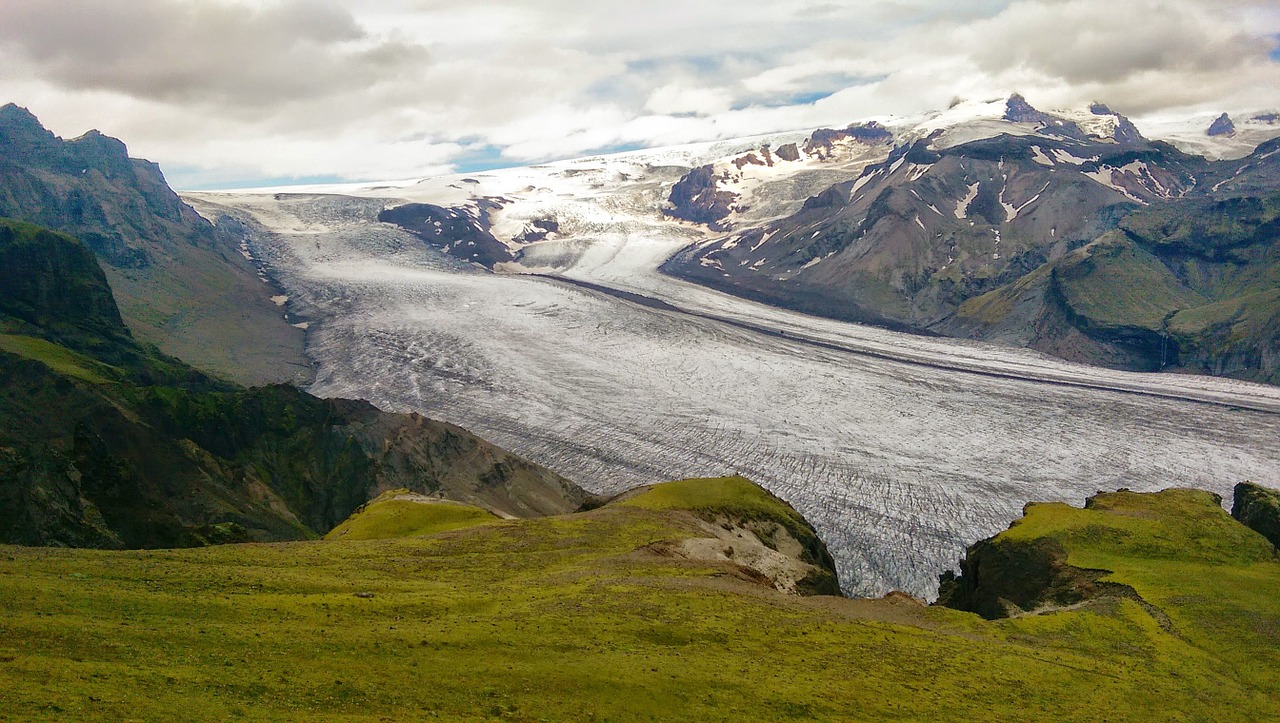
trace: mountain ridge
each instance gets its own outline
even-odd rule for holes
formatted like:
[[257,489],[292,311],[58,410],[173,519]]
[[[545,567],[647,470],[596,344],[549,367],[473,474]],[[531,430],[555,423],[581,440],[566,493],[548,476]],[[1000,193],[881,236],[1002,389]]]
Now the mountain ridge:
[[[1159,206],[1178,216],[1196,213],[1195,198],[1217,199],[1218,207],[1268,205],[1266,194],[1278,186],[1270,141],[1239,161],[1207,161],[1142,137],[1119,115],[1110,139],[1099,140],[1073,121],[1037,111],[1015,95],[1002,119],[1013,125],[1035,125],[1035,132],[999,135],[937,148],[940,130],[895,148],[883,162],[867,164],[859,176],[808,198],[796,214],[761,225],[744,222],[724,236],[691,246],[662,266],[665,271],[720,289],[813,313],[907,330],[1016,343],[1069,359],[1125,369],[1155,371],[1169,367],[1277,383],[1274,319],[1258,321],[1246,334],[1248,350],[1240,354],[1192,333],[1152,328],[1158,339],[1143,340],[1129,332],[1113,333],[1063,300],[1061,287],[1055,284],[1036,320],[1011,314],[1037,276],[1058,279],[1062,258],[1125,224],[1121,219],[1158,213],[1146,207]],[[1201,327],[1229,324],[1233,299],[1274,291],[1280,284],[1272,272],[1274,235],[1264,219],[1255,238],[1256,250],[1248,260],[1238,254],[1226,266],[1219,251],[1206,256],[1199,275],[1238,274],[1231,264],[1246,263],[1257,282],[1240,289],[1200,282],[1156,235],[1126,234],[1175,268],[1163,272],[1183,300],[1161,308],[1168,315],[1193,304],[1214,318]],[[996,319],[982,313],[984,294],[1004,295],[1004,310]],[[1150,323],[1123,321],[1118,326],[1151,329]],[[1212,314],[1210,304],[1226,305]]]
[[212,226],[169,188],[158,164],[129,157],[125,143],[94,130],[65,141],[44,128],[32,113],[12,103],[0,107],[0,216],[20,219],[73,235],[87,243],[100,260],[122,307],[124,320],[138,337],[207,370],[250,384],[310,378],[310,364],[302,355],[302,330],[292,327],[269,297],[277,293],[238,247],[239,239]]
[[322,534],[380,490],[402,487],[472,503],[511,517],[569,512],[590,498],[571,482],[488,444],[460,428],[421,417],[384,413],[363,401],[318,399],[285,384],[245,389],[203,373],[134,339],[115,308],[113,295],[93,254],[74,238],[19,221],[0,221],[0,319],[0,539],[27,544],[120,547],[186,546],[225,541],[300,539]]

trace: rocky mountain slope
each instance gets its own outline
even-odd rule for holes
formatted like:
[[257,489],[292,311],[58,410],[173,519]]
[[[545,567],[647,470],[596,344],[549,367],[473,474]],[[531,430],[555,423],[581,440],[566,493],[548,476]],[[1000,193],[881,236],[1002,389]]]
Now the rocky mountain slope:
[[291,326],[271,297],[276,293],[243,251],[236,236],[218,231],[178,198],[154,163],[129,157],[124,143],[93,130],[71,141],[56,137],[26,110],[10,103],[0,108],[0,216],[16,218],[75,235],[89,245],[100,260],[120,304],[124,321],[140,339],[207,370],[243,383],[266,383],[310,378],[310,367],[301,353],[303,330]]
[[89,249],[74,238],[17,221],[0,220],[0,539],[26,544],[113,547],[167,547],[231,541],[297,539],[324,533],[379,491],[401,487],[479,505],[506,517],[574,511],[588,496],[567,480],[492,446],[461,429],[414,415],[387,414],[362,401],[321,400],[284,385],[246,389],[218,380],[137,341],[123,323],[104,274]]
[[[980,339],[1037,349],[1073,361],[1133,370],[1174,370],[1276,382],[1275,243],[1269,210],[1280,187],[1280,123],[1269,113],[1240,114],[1238,123],[1208,118],[1192,133],[1186,122],[1145,124],[1170,140],[1149,140],[1132,121],[1101,103],[1080,111],[1040,111],[1018,95],[997,101],[967,102],[923,117],[870,119],[841,128],[637,152],[404,184],[330,190],[380,198],[388,205],[378,217],[413,232],[429,246],[461,260],[504,271],[573,275],[583,259],[615,247],[618,235],[687,242],[661,269],[673,275],[749,298],[814,314],[920,333]],[[1206,212],[1219,222],[1195,229],[1205,236],[1188,246],[1190,227],[1166,232],[1163,219],[1193,219]],[[1237,221],[1249,231],[1227,229]]]
[[1233,497],[1232,516],[1239,521],[1262,535],[1274,545],[1280,548],[1280,491],[1247,482],[1235,485]]
[[[1268,141],[1240,160],[1212,161],[1145,138],[1126,119],[1096,104],[1088,117],[1042,113],[1014,95],[999,119],[969,120],[931,130],[926,124],[896,137],[885,159],[805,200],[796,212],[761,224],[746,220],[730,225],[728,233],[691,247],[663,266],[669,272],[742,295],[822,315],[913,331],[991,340],[1031,347],[1074,361],[1138,370],[1176,369],[1280,382],[1280,317],[1275,302],[1280,290],[1280,240],[1273,212],[1280,186],[1280,141]],[[673,213],[681,213],[682,198],[672,195]]]

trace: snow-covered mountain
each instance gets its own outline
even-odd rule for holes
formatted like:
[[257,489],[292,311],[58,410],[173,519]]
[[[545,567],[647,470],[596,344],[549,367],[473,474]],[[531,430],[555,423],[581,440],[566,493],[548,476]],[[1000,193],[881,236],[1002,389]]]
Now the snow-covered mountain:
[[[1182,257],[1159,258],[1161,245],[1139,248],[1139,265],[1109,272],[1155,274],[1166,293],[1154,308],[1091,309],[1058,302],[1071,295],[1047,281],[1065,264],[1094,256],[1086,248],[1136,212],[1186,206],[1192,200],[1264,195],[1280,187],[1273,146],[1280,127],[1269,113],[1146,125],[1174,142],[1149,139],[1133,122],[1100,103],[1078,110],[1043,112],[1016,95],[1006,99],[964,102],[920,117],[873,117],[848,126],[576,159],[562,162],[397,183],[299,189],[384,199],[380,220],[397,224],[451,257],[503,272],[529,272],[587,278],[601,274],[599,259],[623,248],[675,275],[736,294],[813,313],[900,329],[986,339],[1040,349],[1069,359],[1138,370],[1170,367],[1272,380],[1279,356],[1272,339],[1268,239],[1254,238],[1243,278],[1216,255],[1190,270]],[[1261,293],[1264,321],[1239,329],[1230,300]],[[1271,221],[1266,210],[1254,225],[1264,237]],[[1087,275],[1088,298],[1101,277]],[[1255,139],[1263,145],[1235,159]],[[609,274],[625,276],[614,259]],[[1180,309],[1186,318],[1169,326]]]
[[[1272,193],[1280,189],[1277,114],[1258,112],[1136,124],[1104,105],[1045,113],[1016,94],[1006,99],[961,102],[924,116],[867,118],[847,126],[582,158],[531,166],[390,183],[271,189],[283,193],[334,193],[382,201],[378,220],[395,224],[450,257],[501,272],[552,274],[592,281],[621,279],[643,294],[651,267],[730,293],[811,313],[898,329],[1027,346],[1075,361],[1139,370],[1172,369],[1280,381],[1280,353],[1272,327],[1280,325],[1280,303],[1273,300]],[[1095,256],[1092,245],[1136,213],[1199,214],[1195,199],[1225,200],[1254,196],[1260,211],[1246,219],[1255,236],[1236,243],[1226,264],[1223,249],[1193,251],[1152,240],[1129,253],[1135,234],[1112,235],[1102,247],[1126,253]],[[1127,282],[1162,288],[1158,301],[1137,300],[1105,309],[1081,300],[1114,295],[1103,279],[1138,274]],[[1073,292],[1059,282],[1069,265],[1079,283]],[[1247,297],[1248,325],[1235,310]]]
[[1196,115],[1189,117],[1161,116],[1145,119],[1142,126],[1149,137],[1167,141],[1187,153],[1203,156],[1212,160],[1233,160],[1248,157],[1260,144],[1280,136],[1280,111],[1264,111],[1234,114]]

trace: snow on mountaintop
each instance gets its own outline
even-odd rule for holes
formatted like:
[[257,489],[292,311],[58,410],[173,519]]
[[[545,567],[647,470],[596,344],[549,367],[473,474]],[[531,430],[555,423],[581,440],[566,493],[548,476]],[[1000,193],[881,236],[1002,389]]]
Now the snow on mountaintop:
[[1234,126],[1234,133],[1211,136],[1207,130],[1221,114],[1217,112],[1205,112],[1187,116],[1159,115],[1135,119],[1135,124],[1149,137],[1166,141],[1185,152],[1205,157],[1212,160],[1237,159],[1247,156],[1261,143],[1280,136],[1280,111],[1253,111],[1249,112],[1233,112],[1228,114]]
[[[915,116],[878,116],[842,128],[796,131],[591,156],[535,165],[408,180],[243,190],[236,195],[273,193],[332,194],[381,199],[389,206],[411,203],[433,204],[467,216],[480,234],[506,247],[510,255],[536,267],[561,268],[601,238],[621,234],[663,235],[692,241],[712,239],[728,228],[761,225],[796,213],[806,200],[843,181],[857,178],[868,166],[885,161],[892,149],[923,140],[938,150],[1004,134],[1066,140],[1124,143],[1140,139],[1137,126],[1100,103],[1083,110],[1038,111],[1019,96],[957,102],[948,109]],[[1184,150],[1214,158],[1244,157],[1256,144],[1280,134],[1280,122],[1274,114],[1235,114],[1235,133],[1210,137],[1206,132],[1213,116],[1143,119],[1139,125],[1148,138],[1167,139]],[[1087,161],[1059,148],[1036,149],[1036,162],[1046,165],[1068,162],[1078,165]],[[1098,183],[1115,188],[1113,168],[1090,174]]]
[[[227,193],[332,193],[370,197],[389,196],[440,203],[460,202],[471,197],[518,192],[520,180],[585,170],[629,172],[648,167],[695,167],[708,164],[730,164],[737,158],[767,146],[774,150],[791,143],[802,146],[815,130],[796,130],[736,138],[594,155],[539,164],[427,178],[238,189]],[[878,124],[892,132],[895,146],[930,137],[930,147],[942,149],[1003,134],[1039,135],[1046,124],[1006,120],[1009,98],[959,101],[947,109],[909,116],[877,115],[854,121],[849,128]],[[1229,135],[1209,136],[1206,131],[1218,113],[1200,113],[1190,116],[1165,115],[1141,117],[1132,122],[1149,139],[1167,141],[1185,151],[1213,159],[1238,158],[1247,155],[1260,143],[1280,135],[1280,112],[1232,113],[1237,131]],[[1076,126],[1083,133],[1099,140],[1117,139],[1128,119],[1097,103],[1089,109],[1057,109],[1041,114]],[[843,156],[838,152],[822,159],[803,152],[798,165],[738,164],[742,183],[749,186],[755,177],[775,178],[791,170],[803,170],[817,165],[813,161],[862,163],[857,151]],[[481,182],[464,188],[456,184],[469,178]],[[573,183],[575,193],[582,183]],[[451,187],[463,193],[449,193]]]

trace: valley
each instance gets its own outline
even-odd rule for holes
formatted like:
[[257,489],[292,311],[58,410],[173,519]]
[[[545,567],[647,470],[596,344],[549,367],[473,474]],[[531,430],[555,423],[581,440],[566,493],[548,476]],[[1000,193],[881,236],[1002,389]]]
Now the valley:
[[0,721],[562,721],[1280,721],[1280,27],[1276,0],[1147,2],[1012,0],[982,3],[462,3],[331,0],[162,0],[134,3],[0,1],[0,717]]
[[[624,192],[599,193],[600,178],[618,179],[617,165],[588,159],[547,167],[430,180],[422,186],[316,188],[290,193],[185,194],[207,218],[232,217],[250,229],[248,244],[289,296],[287,312],[308,325],[307,351],[318,366],[313,394],[368,399],[386,410],[419,412],[459,425],[602,494],[656,481],[706,474],[741,472],[793,504],[817,529],[833,552],[846,593],[873,596],[896,588],[922,596],[935,595],[938,571],[952,567],[966,544],[1005,527],[1031,499],[1078,502],[1099,489],[1157,490],[1173,484],[1226,494],[1237,481],[1280,485],[1280,389],[1241,381],[1175,374],[1136,374],[1073,364],[1030,351],[975,342],[909,335],[764,306],[664,275],[657,269],[669,256],[699,237],[699,230],[660,216],[654,202],[679,169],[629,173]],[[442,253],[402,230],[375,220],[384,207],[408,201],[430,202],[467,185],[532,189],[518,199],[542,196],[527,217],[553,208],[562,233],[524,248],[521,268],[593,284],[615,293],[527,274],[493,273]],[[636,303],[625,294],[638,294],[662,303]]]

